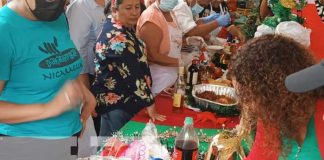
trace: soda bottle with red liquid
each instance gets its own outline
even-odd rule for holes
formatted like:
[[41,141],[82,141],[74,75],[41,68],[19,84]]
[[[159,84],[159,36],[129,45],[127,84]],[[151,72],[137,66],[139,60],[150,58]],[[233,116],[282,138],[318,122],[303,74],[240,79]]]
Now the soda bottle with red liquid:
[[192,117],[186,117],[185,119],[183,128],[177,136],[175,141],[175,145],[174,152],[172,158],[174,160],[197,160],[198,158],[198,154],[199,140],[197,135],[193,126],[193,121]]

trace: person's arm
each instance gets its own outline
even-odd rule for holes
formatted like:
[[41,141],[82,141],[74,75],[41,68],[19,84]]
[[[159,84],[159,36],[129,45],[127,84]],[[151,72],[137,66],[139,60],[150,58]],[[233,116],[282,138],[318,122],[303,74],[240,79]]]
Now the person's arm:
[[[220,18],[220,16],[213,16],[206,24],[203,19],[200,19],[195,22],[193,18],[193,16],[191,10],[188,5],[184,2],[177,5],[173,10],[176,19],[180,27],[185,34],[185,36],[199,36],[204,37],[210,33],[212,31],[218,27],[221,26],[217,20],[217,18]],[[226,17],[224,18],[228,19],[227,21],[229,22],[229,16],[226,15]],[[222,16],[223,18],[224,16],[224,15]]]
[[[0,101],[0,123],[10,123],[8,124],[27,122],[44,119],[57,116],[70,109],[79,105],[82,97],[79,86],[74,82],[70,82],[65,85],[53,100],[47,103],[29,104],[20,104],[12,103],[4,101]],[[0,81],[0,95],[2,91],[6,82],[4,81]]]
[[67,9],[66,14],[68,20],[70,36],[83,60],[83,68],[80,75],[79,80],[88,88],[90,88],[90,84],[88,74],[91,69],[89,65],[88,67],[88,54],[95,54],[93,53],[88,53],[87,45],[88,45],[90,38],[91,23],[92,23],[91,17],[85,12],[81,5],[81,2],[75,2]]
[[244,43],[246,42],[246,37],[242,31],[241,32],[240,28],[234,25],[232,25],[226,28],[229,33],[231,33],[235,38],[235,36],[238,37],[241,42]]
[[85,87],[83,80],[82,82],[82,75],[80,75],[77,80],[79,81],[80,87],[82,94],[83,100],[83,104],[81,112],[80,119],[83,125],[83,126],[80,137],[81,135],[81,138],[83,134],[85,129],[86,129],[87,119],[91,116],[89,115],[94,114],[95,109],[96,105],[96,100],[92,93],[90,92],[89,87],[88,89],[86,85]]
[[198,21],[197,24],[199,24],[185,34],[187,36],[199,36],[204,37],[210,33],[212,31],[218,27],[219,27],[218,23],[215,21],[214,21],[204,24],[203,23]]
[[80,74],[78,78],[79,81],[83,83],[86,87],[86,88],[90,89],[90,87],[91,83],[90,85],[89,75],[86,73],[82,74]]
[[[51,113],[54,117],[54,115],[59,114],[57,112],[46,110],[45,104],[37,104],[25,105],[21,105],[10,103],[4,101],[0,101],[0,123],[15,123],[31,121],[45,118],[51,116]],[[0,91],[1,93],[5,84],[5,81],[0,81]]]
[[208,34],[213,30],[217,28],[218,27],[223,27],[227,26],[230,22],[230,15],[231,14],[227,13],[226,14],[218,16],[213,17],[212,20],[209,20],[210,22],[202,24],[199,23],[203,23],[203,19],[200,20],[196,23],[200,25],[198,25],[194,28],[190,30],[190,31],[186,33],[186,36],[199,36],[204,37]]
[[168,56],[164,54],[159,53],[159,51],[162,39],[162,31],[159,27],[154,24],[150,22],[146,22],[139,30],[139,35],[141,39],[145,42],[147,49],[148,57],[148,61],[154,63],[164,66],[169,66],[176,67],[179,65],[179,61],[177,58],[173,58]]
[[[154,99],[152,92],[151,93],[152,80],[148,64],[146,60],[146,56],[142,53],[140,58],[136,55],[131,53],[128,49],[125,49],[123,53],[123,58],[117,59],[120,61],[117,61],[116,65],[120,64],[117,67],[121,69],[126,67],[128,71],[128,76],[125,76],[125,72],[121,72],[119,71],[119,75],[123,80],[123,84],[128,84],[128,90],[133,94],[132,98],[133,100],[132,101],[137,103],[137,105],[141,106],[146,107],[149,117],[154,121],[156,120],[163,121],[165,120],[165,116],[158,113],[155,108]],[[127,44],[134,48],[136,45],[140,47],[144,47],[144,45],[140,44],[136,44],[136,42],[134,42],[135,46],[131,44]]]

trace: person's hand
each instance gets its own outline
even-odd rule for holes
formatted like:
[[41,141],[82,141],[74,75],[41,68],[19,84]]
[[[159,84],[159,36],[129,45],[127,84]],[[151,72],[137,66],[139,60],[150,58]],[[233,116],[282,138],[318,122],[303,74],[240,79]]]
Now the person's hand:
[[203,17],[202,20],[205,24],[213,21],[217,19],[218,17],[219,19],[220,14],[219,13],[216,13],[212,14],[206,17]]
[[237,36],[242,43],[246,42],[246,37],[242,31],[241,32],[240,28],[234,25],[232,25],[226,28],[228,32],[232,34],[233,36]]
[[83,118],[80,119],[82,124],[82,128],[81,132],[79,136],[80,139],[82,139],[84,133],[86,128],[87,123],[87,119],[81,119]]
[[216,23],[217,22],[219,26],[226,27],[230,22],[230,15],[231,14],[227,13],[223,15],[221,15],[216,19]]
[[96,100],[95,98],[85,85],[82,83],[80,83],[81,89],[82,87],[82,92],[85,98],[84,99],[81,114],[80,119],[83,125],[82,132],[81,130],[80,138],[82,138],[82,136],[86,127],[87,120],[94,111],[95,113]]
[[97,117],[98,115],[98,113],[94,110],[91,114],[92,117]]
[[55,116],[60,114],[73,108],[78,107],[79,107],[82,101],[83,97],[82,90],[79,84],[75,81],[68,81],[53,99],[49,103],[45,104],[46,111],[52,116]]
[[156,120],[160,121],[164,121],[166,120],[166,116],[164,115],[162,115],[158,114],[155,108],[155,105],[154,104],[152,105],[148,107],[147,106],[147,111],[149,116],[152,120],[154,122]]
[[242,32],[238,33],[238,37],[241,43],[245,43],[246,41],[246,36],[242,33],[240,33]]

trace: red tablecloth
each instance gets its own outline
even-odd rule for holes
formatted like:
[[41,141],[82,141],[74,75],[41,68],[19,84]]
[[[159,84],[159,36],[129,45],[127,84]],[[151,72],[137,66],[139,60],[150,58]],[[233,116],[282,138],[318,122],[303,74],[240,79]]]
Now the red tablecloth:
[[[158,121],[155,121],[155,124],[173,126],[183,126],[184,119],[189,116],[194,118],[195,121],[199,112],[197,112],[193,111],[186,108],[184,109],[183,113],[173,113],[172,110],[172,99],[171,97],[161,96],[157,96],[155,100],[156,100],[156,103],[155,103],[157,110],[160,114],[166,115],[166,120],[162,122]],[[211,129],[214,128],[216,129],[223,128],[221,124],[214,124],[210,121],[205,122],[195,123],[194,126],[196,128],[207,128]],[[137,122],[141,122],[145,123],[149,121],[149,118],[144,109],[133,118],[132,120]],[[228,121],[226,122],[225,123],[225,128],[234,128],[239,122],[239,118],[237,117],[228,117]]]
[[324,44],[323,46],[324,40],[324,24],[321,20],[317,13],[317,9],[315,5],[316,4],[308,4],[302,11],[302,15],[305,19],[306,17],[305,24],[306,27],[311,29],[311,45],[310,47],[312,51],[313,51],[317,61],[319,61],[324,58]]

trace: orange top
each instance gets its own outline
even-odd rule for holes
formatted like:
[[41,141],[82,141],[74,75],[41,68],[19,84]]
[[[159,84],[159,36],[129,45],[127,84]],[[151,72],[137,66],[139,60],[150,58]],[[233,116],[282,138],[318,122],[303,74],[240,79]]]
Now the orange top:
[[159,53],[167,55],[169,53],[170,47],[170,39],[169,35],[168,26],[167,22],[165,18],[161,12],[156,6],[155,4],[152,4],[142,13],[138,21],[137,26],[137,34],[140,38],[141,36],[140,31],[142,26],[147,22],[150,22],[154,24],[159,27],[162,31],[162,39],[161,44],[159,49]]

